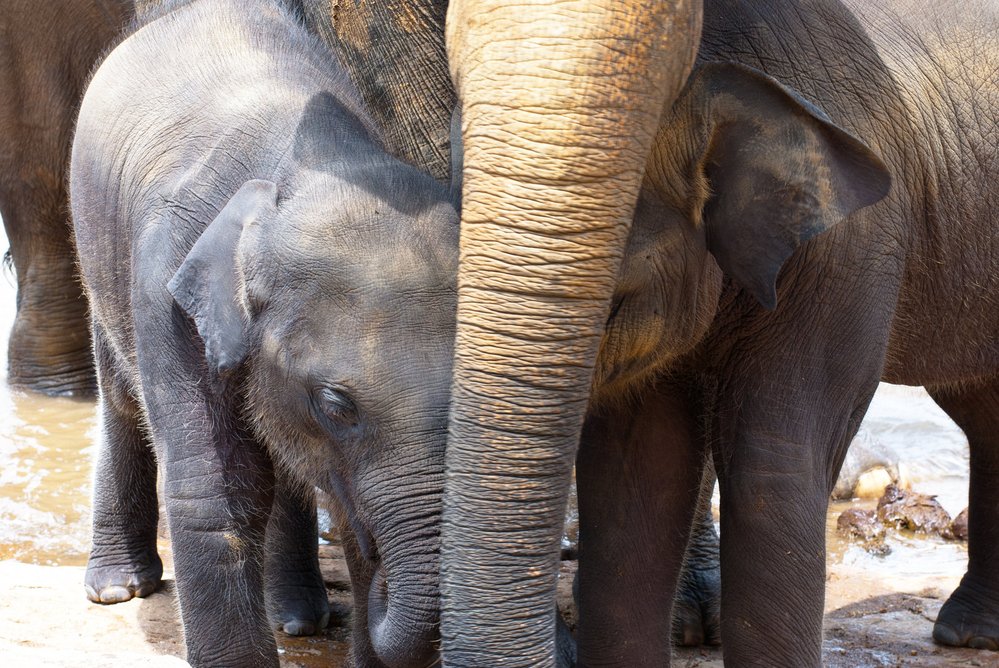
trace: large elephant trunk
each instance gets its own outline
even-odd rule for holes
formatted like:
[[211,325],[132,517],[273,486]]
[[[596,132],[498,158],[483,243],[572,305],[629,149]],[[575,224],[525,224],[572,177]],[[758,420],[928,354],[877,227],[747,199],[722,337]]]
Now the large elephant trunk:
[[664,108],[678,94],[692,66],[700,28],[700,3],[693,0],[522,1],[458,0],[450,4],[447,29],[448,52],[463,111],[464,172],[458,314],[442,535],[442,636],[446,666],[553,666],[555,659],[555,579],[562,518],[596,358],[651,141]]

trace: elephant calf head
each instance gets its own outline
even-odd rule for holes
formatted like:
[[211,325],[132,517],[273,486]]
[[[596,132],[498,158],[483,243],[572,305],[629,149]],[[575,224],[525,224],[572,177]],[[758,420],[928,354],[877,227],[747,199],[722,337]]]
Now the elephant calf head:
[[218,374],[245,373],[246,411],[277,463],[291,471],[300,482],[323,489],[339,500],[354,550],[355,619],[367,617],[366,628],[355,629],[355,646],[366,635],[380,662],[390,666],[425,665],[433,659],[438,631],[438,580],[439,522],[454,323],[458,220],[442,186],[409,167],[386,160],[368,165],[363,160],[336,174],[310,170],[288,185],[253,179],[242,186],[197,241],[168,286],[175,299],[195,323],[204,342],[207,362]]
[[831,122],[824,112],[761,72],[736,64],[710,63],[697,67],[674,106],[665,114],[652,150],[597,367],[595,387],[608,394],[632,386],[690,350],[703,338],[716,314],[723,272],[767,309],[775,308],[777,275],[798,246],[887,195],[892,181],[885,166],[861,141]]

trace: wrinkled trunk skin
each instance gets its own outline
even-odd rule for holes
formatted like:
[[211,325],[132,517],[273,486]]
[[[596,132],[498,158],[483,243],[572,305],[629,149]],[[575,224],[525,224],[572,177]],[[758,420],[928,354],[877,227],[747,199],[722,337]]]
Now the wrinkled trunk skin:
[[449,123],[456,100],[448,71],[444,45],[444,26],[447,0],[299,0],[310,27],[321,36],[347,69],[389,143],[388,150],[396,156],[430,172],[438,180],[446,182],[449,176]]
[[456,350],[447,458],[442,541],[442,632],[444,664],[448,666],[555,666],[555,571],[566,498],[602,332],[652,138],[665,105],[671,105],[690,71],[699,37],[701,4],[687,0],[610,2],[458,0],[448,9],[447,50],[463,110],[464,176]]
[[17,312],[8,347],[9,381],[18,387],[53,394],[92,394],[96,388],[85,301],[76,275],[65,181],[73,125],[85,83],[96,61],[131,17],[132,3],[128,0],[52,0],[41,3],[30,0],[6,1],[0,14],[0,210],[10,245],[10,252],[17,278]]

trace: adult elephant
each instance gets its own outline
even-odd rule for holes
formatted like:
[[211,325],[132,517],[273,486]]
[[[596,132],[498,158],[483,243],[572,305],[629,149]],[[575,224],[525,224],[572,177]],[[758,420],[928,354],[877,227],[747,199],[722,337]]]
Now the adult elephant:
[[[996,180],[996,51],[991,36],[999,17],[988,2],[967,2],[926,9],[914,1],[714,0],[706,3],[701,58],[738,64],[708,65],[699,71],[660,129],[637,212],[628,264],[621,273],[596,376],[597,386],[622,389],[637,371],[657,370],[630,402],[607,403],[589,416],[577,474],[580,488],[581,634],[587,640],[587,588],[619,632],[598,635],[597,651],[621,661],[580,658],[585,665],[645,665],[651,658],[627,645],[648,628],[640,613],[655,613],[645,596],[664,568],[655,562],[680,526],[660,496],[683,463],[647,448],[653,436],[689,453],[691,443],[712,443],[722,491],[725,660],[735,665],[820,665],[825,507],[836,473],[879,380],[924,385],[969,435],[972,454],[970,570],[938,616],[933,636],[941,643],[994,649],[998,646],[996,562],[997,381]],[[551,580],[541,559],[542,516],[517,504],[546,485],[551,499],[561,490],[551,449],[538,452],[528,433],[549,434],[534,398],[565,387],[564,357],[553,354],[555,374],[522,374],[535,384],[515,395],[509,377],[527,364],[551,370],[549,359],[536,357],[546,330],[524,316],[523,302],[554,304],[548,316],[571,342],[580,308],[554,302],[555,291],[522,300],[512,276],[536,279],[537,265],[527,263],[484,285],[464,277],[462,299],[480,319],[458,318],[478,347],[459,338],[454,393],[444,529],[445,659],[457,655],[457,665],[473,664],[480,632],[511,631],[536,608],[504,625],[496,620]],[[889,190],[885,169],[896,184],[886,199],[800,249],[774,284],[784,252],[816,230],[781,239],[768,225],[806,212],[831,194],[840,217],[876,201]],[[493,547],[513,575],[478,589],[461,561]],[[463,271],[473,273],[500,253],[488,246],[489,235],[511,245],[494,225],[480,251],[463,239]],[[465,131],[512,143],[529,132],[494,129],[515,113],[507,110]],[[531,184],[481,186],[481,198],[530,202]],[[510,166],[466,147],[466,178],[474,177],[476,160],[501,177]],[[449,612],[469,605],[447,605],[456,593],[486,602],[466,624]],[[818,137],[848,150],[816,172]],[[817,175],[818,191],[790,187],[786,172]],[[818,132],[809,140],[784,122],[810,116]],[[583,576],[590,556],[604,569],[597,588]],[[594,246],[579,244],[554,258],[594,257]],[[587,518],[612,531],[595,549]],[[881,163],[829,122],[870,142]],[[745,177],[725,181],[726,163],[750,167]],[[540,147],[525,161],[544,160],[534,173],[552,164]],[[520,342],[499,336],[528,323]],[[462,541],[466,531],[488,545],[479,549]],[[739,265],[745,259],[771,269],[756,273]],[[651,666],[669,662],[659,642]],[[801,93],[774,93],[774,79]],[[563,218],[553,206],[541,219]],[[510,432],[488,440],[495,425]],[[466,181],[466,208],[475,188]]]
[[464,180],[456,343],[442,534],[442,635],[444,663],[449,666],[552,666],[555,660],[555,576],[562,517],[601,338],[651,144],[664,107],[670,107],[692,68],[700,31],[701,3],[694,0],[581,0],[552,3],[547,1],[454,0],[449,7],[447,44],[453,77],[463,104]]
[[66,170],[76,112],[86,83],[96,60],[116,38],[132,14],[132,0],[55,0],[40,3],[29,0],[6,0],[0,7],[0,206],[17,280],[17,311],[8,346],[8,379],[13,385],[50,394],[88,394],[96,388],[85,301],[75,274],[75,259],[67,213]]

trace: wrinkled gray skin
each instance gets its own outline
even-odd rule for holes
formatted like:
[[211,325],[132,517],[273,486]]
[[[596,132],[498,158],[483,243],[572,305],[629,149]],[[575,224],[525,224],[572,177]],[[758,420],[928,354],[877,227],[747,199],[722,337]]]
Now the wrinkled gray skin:
[[[822,108],[832,122],[870,144],[893,178],[890,195],[805,244],[783,267],[774,295],[767,273],[754,277],[753,262],[774,238],[771,224],[821,201],[822,192],[773,187],[772,176],[810,164],[823,150],[802,151],[785,125],[813,109],[772,108],[774,99],[732,78],[691,87],[674,107],[655,144],[602,350],[602,380],[593,399],[577,466],[580,507],[580,664],[664,665],[669,648],[654,645],[667,621],[656,617],[649,570],[663,560],[660,535],[640,532],[647,525],[668,536],[689,525],[681,503],[658,505],[671,472],[711,449],[721,488],[722,631],[726,665],[821,666],[825,509],[842,460],[880,380],[924,386],[966,432],[971,445],[969,572],[938,615],[933,636],[943,644],[999,649],[999,516],[999,347],[998,163],[999,129],[999,55],[994,38],[999,16],[993,4],[974,1],[929,5],[904,0],[707,1],[699,60],[742,63],[762,70]],[[880,167],[825,153],[848,179],[831,182],[842,193],[881,189]],[[699,187],[690,175],[707,177],[711,195],[699,220],[684,215]],[[731,199],[751,207],[734,228],[723,218]],[[752,167],[748,183],[725,173],[726,159]],[[643,447],[634,437],[653,432],[674,446]],[[617,397],[636,386],[646,388],[623,405]],[[843,148],[843,137],[823,131],[831,146]],[[767,193],[778,197],[767,214]]]
[[437,572],[440,492],[454,316],[457,217],[443,185],[386,154],[353,88],[322,46],[274,3],[205,0],[166,5],[165,13],[117,47],[96,73],[83,103],[72,157],[71,196],[82,275],[90,301],[106,438],[96,473],[94,547],[86,578],[90,597],[109,602],[151,592],[160,576],[156,545],[156,461],[161,465],[188,659],[194,666],[277,666],[272,624],[303,633],[324,625],[328,609],[316,562],[315,515],[306,491],[316,485],[340,500],[355,591],[355,663],[366,666],[424,666],[434,658],[438,613]]
[[67,215],[66,173],[75,116],[88,77],[100,55],[111,45],[131,17],[132,3],[127,0],[6,0],[0,10],[0,207],[17,281],[17,310],[7,349],[8,381],[17,387],[57,395],[88,395],[96,389],[85,302],[75,271],[71,229]]

